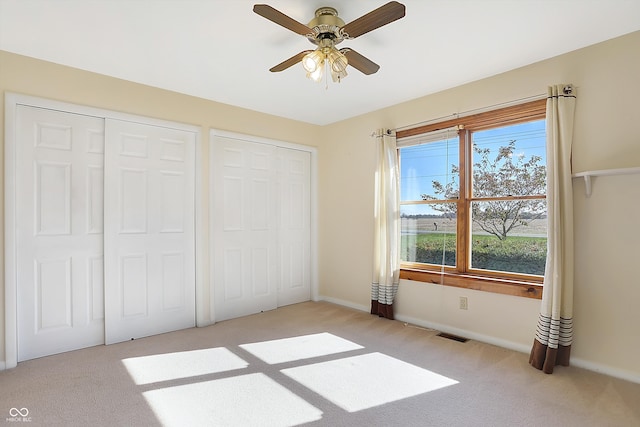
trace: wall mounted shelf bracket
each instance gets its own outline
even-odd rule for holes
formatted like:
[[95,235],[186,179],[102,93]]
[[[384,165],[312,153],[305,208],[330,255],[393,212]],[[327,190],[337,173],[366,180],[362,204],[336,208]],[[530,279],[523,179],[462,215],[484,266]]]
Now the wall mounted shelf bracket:
[[585,193],[586,197],[590,197],[592,191],[591,178],[597,176],[625,175],[628,174],[640,174],[640,167],[635,167],[633,168],[625,168],[611,169],[588,171],[581,172],[573,174],[571,178],[576,178],[580,177],[584,178],[585,186]]

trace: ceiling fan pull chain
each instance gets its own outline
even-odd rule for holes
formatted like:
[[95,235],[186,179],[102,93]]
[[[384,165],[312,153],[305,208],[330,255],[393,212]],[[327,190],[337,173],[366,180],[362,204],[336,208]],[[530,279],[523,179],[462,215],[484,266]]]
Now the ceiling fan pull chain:
[[324,72],[325,80],[325,90],[328,90],[329,87],[328,82],[328,76],[329,68],[328,63],[329,62],[325,61],[325,74]]

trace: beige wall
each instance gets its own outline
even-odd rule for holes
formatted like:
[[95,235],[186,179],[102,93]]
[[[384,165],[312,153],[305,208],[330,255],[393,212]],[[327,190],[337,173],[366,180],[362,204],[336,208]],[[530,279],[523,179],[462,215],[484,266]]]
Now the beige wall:
[[[257,135],[263,137],[317,146],[319,163],[319,277],[321,297],[363,309],[368,309],[370,297],[373,194],[372,189],[374,154],[371,132],[380,127],[396,128],[444,116],[545,93],[547,85],[557,83],[574,83],[578,94],[573,162],[575,171],[608,168],[640,166],[640,138],[631,126],[640,122],[637,100],[640,96],[640,56],[636,53],[640,44],[639,32],[546,61],[321,128],[6,53],[0,51],[0,92],[8,91],[203,126],[203,172],[207,173],[209,127]],[[595,178],[592,197],[585,198],[583,182],[575,180],[576,267],[574,363],[640,381],[640,368],[637,363],[640,345],[636,328],[640,323],[640,312],[634,305],[640,298],[640,282],[632,269],[637,258],[640,229],[633,220],[640,207],[640,175]],[[398,318],[454,332],[523,351],[531,346],[540,301],[489,293],[402,281],[396,306]],[[3,353],[4,287],[0,286],[0,360]],[[457,309],[458,296],[468,296],[469,310]],[[429,78],[428,59],[424,59],[425,78]],[[202,203],[206,210],[208,198],[204,187]],[[0,108],[0,120],[4,119],[3,104]]]
[[[640,167],[640,133],[633,127],[640,122],[640,32],[629,35],[499,75],[331,125],[320,147],[320,274],[321,294],[349,305],[364,308],[368,306],[372,264],[369,253],[372,243],[372,231],[374,150],[371,132],[380,127],[397,128],[445,116],[546,93],[548,84],[571,83],[577,86],[577,103],[573,152],[574,172],[607,168]],[[634,267],[639,263],[640,229],[635,218],[640,210],[640,175],[594,178],[592,197],[585,198],[583,181],[574,180],[576,240],[575,245],[576,272],[575,291],[575,338],[572,355],[576,364],[640,381],[640,337],[636,330],[640,322],[640,311],[635,305],[640,299],[640,279]],[[396,308],[397,317],[525,351],[531,347],[540,301],[408,281],[401,281]],[[469,310],[458,309],[458,296],[468,296]],[[428,59],[424,59],[425,79],[429,78]]]

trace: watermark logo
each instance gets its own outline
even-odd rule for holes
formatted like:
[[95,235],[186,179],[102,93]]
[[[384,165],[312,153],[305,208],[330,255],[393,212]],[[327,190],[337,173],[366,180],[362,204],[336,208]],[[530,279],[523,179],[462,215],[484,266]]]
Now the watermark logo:
[[9,411],[9,417],[6,418],[6,422],[30,422],[33,420],[29,416],[29,409],[24,407],[20,408],[12,407]]

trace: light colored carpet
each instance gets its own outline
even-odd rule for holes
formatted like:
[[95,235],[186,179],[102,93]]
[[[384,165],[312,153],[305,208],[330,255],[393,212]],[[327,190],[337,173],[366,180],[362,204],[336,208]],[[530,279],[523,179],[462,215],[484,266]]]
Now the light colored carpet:
[[558,367],[552,376],[543,374],[528,365],[528,355],[473,341],[462,343],[436,336],[435,332],[327,303],[308,302],[220,323],[206,328],[195,328],[108,346],[100,346],[19,363],[16,369],[0,372],[0,424],[13,425],[70,426],[250,426],[255,425],[386,426],[640,426],[640,385],[572,367]]

